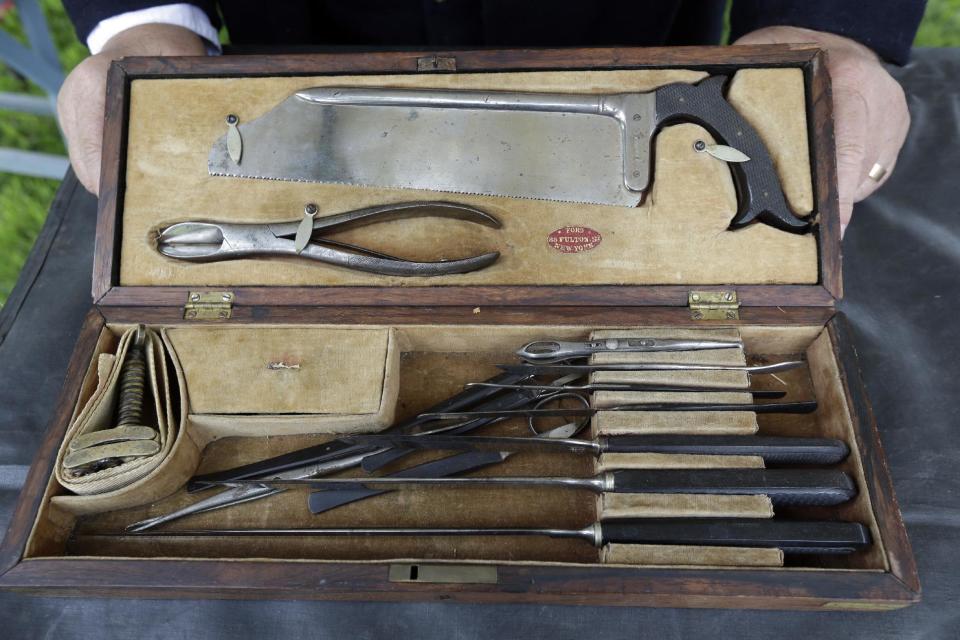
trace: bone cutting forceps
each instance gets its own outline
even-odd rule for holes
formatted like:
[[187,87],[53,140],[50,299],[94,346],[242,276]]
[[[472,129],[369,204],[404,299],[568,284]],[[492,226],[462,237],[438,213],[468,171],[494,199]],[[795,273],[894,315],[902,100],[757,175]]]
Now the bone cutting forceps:
[[[370,207],[324,217],[316,217],[317,205],[306,205],[304,221],[283,223],[180,222],[160,231],[157,248],[164,256],[196,262],[207,262],[261,256],[297,256],[361,271],[385,275],[406,276],[434,276],[464,273],[484,268],[496,261],[500,254],[496,251],[461,259],[432,262],[412,261],[351,244],[325,238],[325,234],[385,221],[418,217],[454,218],[498,229],[502,225],[495,217],[471,206],[438,201],[418,201]],[[305,223],[309,238],[294,240]]]

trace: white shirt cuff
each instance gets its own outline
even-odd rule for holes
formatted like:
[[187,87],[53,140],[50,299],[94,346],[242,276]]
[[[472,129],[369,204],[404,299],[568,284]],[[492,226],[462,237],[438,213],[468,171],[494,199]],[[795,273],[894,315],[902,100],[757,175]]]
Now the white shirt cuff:
[[144,24],[168,24],[183,27],[193,32],[206,41],[208,54],[214,55],[220,53],[219,35],[206,13],[197,6],[185,3],[176,3],[127,12],[100,21],[87,37],[87,45],[92,54],[98,54],[110,39],[122,31]]

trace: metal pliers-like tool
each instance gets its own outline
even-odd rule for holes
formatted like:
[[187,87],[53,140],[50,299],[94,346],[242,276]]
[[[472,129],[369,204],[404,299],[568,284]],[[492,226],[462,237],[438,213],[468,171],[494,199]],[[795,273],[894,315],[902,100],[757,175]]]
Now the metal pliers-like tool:
[[[315,217],[316,205],[307,205],[305,221],[273,224],[254,223],[182,222],[163,229],[158,237],[158,250],[165,256],[189,261],[206,262],[261,256],[297,256],[371,273],[400,276],[434,276],[464,273],[484,268],[495,262],[500,254],[496,251],[462,259],[431,262],[416,262],[354,245],[325,238],[324,234],[384,221],[417,217],[433,217],[454,218],[497,228],[502,224],[494,217],[474,207],[440,201],[424,201],[392,204],[366,208],[324,217]],[[309,238],[297,239],[298,233],[305,223]]]

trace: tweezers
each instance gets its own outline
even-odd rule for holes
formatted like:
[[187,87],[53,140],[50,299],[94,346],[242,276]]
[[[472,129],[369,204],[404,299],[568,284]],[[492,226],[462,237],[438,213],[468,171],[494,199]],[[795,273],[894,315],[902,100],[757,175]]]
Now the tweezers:
[[406,276],[434,276],[464,273],[484,268],[496,261],[500,254],[496,251],[461,259],[432,262],[413,261],[323,237],[327,233],[331,233],[384,221],[420,217],[454,218],[498,229],[501,223],[493,216],[473,207],[440,201],[418,201],[371,207],[313,219],[310,241],[297,252],[295,238],[302,221],[283,223],[235,223],[190,221],[178,223],[161,230],[157,242],[158,251],[167,257],[198,262],[208,262],[262,256],[297,256],[361,271],[385,275]]

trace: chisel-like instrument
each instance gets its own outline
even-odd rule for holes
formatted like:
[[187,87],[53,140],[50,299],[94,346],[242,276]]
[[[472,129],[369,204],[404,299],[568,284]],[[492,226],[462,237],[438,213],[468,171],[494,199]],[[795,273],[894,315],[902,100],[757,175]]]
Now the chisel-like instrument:
[[798,368],[804,365],[804,361],[784,361],[782,362],[759,365],[723,365],[701,364],[671,363],[619,363],[597,364],[501,364],[495,365],[500,369],[507,372],[520,373],[525,372],[535,375],[565,375],[573,373],[587,374],[602,371],[741,371],[751,374],[770,374],[782,372]]
[[572,342],[552,340],[543,340],[530,342],[516,351],[516,355],[526,361],[536,363],[557,362],[574,358],[579,358],[604,353],[671,352],[710,350],[734,348],[742,348],[742,342],[736,341],[693,339],[631,338],[608,338],[583,342]]
[[530,528],[303,528],[207,529],[135,534],[162,537],[322,536],[542,536],[554,538],[582,539],[598,547],[613,543],[771,548],[778,548],[790,554],[850,554],[871,544],[870,532],[860,523],[828,521],[796,521],[738,518],[711,519],[707,518],[638,518],[603,520],[578,529]]
[[222,483],[230,486],[255,485],[267,487],[285,487],[302,485],[317,489],[376,487],[396,488],[418,486],[453,487],[552,487],[589,490],[593,492],[732,495],[767,495],[774,505],[807,505],[826,506],[844,503],[856,495],[856,488],[851,478],[841,471],[813,469],[757,469],[724,468],[720,469],[626,469],[607,471],[593,477],[432,477],[309,478],[285,480],[253,479]]
[[580,453],[598,456],[605,453],[651,453],[668,454],[760,456],[767,464],[835,464],[845,459],[850,450],[843,441],[837,439],[743,435],[615,435],[601,436],[595,440],[529,438],[525,437],[420,435],[412,436],[382,434],[359,434],[344,437],[359,444],[373,444],[383,447],[405,447],[438,450],[523,451],[554,453]]
[[784,398],[787,392],[776,390],[755,390],[716,386],[692,385],[674,385],[639,383],[591,383],[576,385],[535,384],[534,383],[508,384],[481,382],[467,383],[464,387],[493,387],[502,389],[525,390],[532,390],[548,392],[553,391],[585,392],[608,391],[662,393],[735,393],[739,392],[751,394],[753,398],[772,399]]

